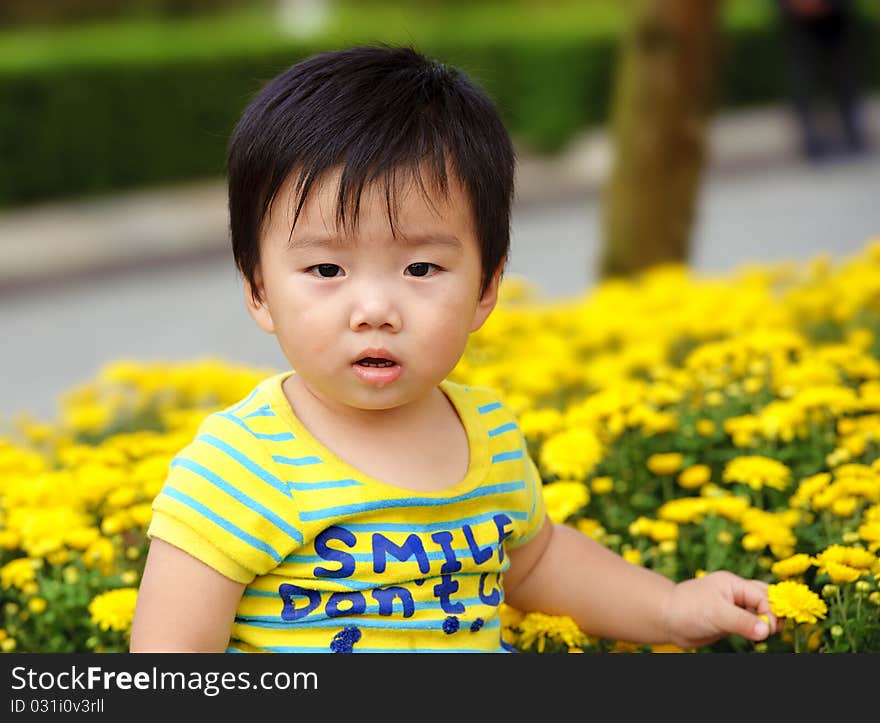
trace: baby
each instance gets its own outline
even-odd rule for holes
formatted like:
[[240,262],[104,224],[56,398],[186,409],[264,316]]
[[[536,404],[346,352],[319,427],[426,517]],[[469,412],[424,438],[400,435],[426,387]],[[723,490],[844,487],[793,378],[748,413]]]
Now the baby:
[[230,141],[227,167],[232,245],[249,312],[261,330],[275,336],[292,368],[264,380],[241,402],[205,418],[195,439],[172,460],[164,487],[154,501],[149,548],[129,646],[132,651],[308,652],[505,652],[498,609],[503,601],[520,610],[569,615],[592,636],[695,648],[734,632],[757,642],[776,630],[764,583],[720,571],[680,583],[632,564],[571,527],[552,523],[545,513],[541,481],[514,416],[493,390],[449,381],[471,333],[479,329],[493,310],[508,252],[515,158],[507,131],[488,96],[459,70],[429,60],[410,47],[370,46],[320,53],[294,65],[269,82],[246,109]]

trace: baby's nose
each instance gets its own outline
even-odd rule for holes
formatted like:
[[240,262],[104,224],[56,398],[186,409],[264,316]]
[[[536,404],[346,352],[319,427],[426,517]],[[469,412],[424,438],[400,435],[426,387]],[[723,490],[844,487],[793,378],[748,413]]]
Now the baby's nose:
[[355,304],[351,314],[350,325],[352,329],[356,331],[366,328],[384,328],[395,331],[400,329],[402,325],[402,319],[398,307],[387,294],[373,292],[358,300]]

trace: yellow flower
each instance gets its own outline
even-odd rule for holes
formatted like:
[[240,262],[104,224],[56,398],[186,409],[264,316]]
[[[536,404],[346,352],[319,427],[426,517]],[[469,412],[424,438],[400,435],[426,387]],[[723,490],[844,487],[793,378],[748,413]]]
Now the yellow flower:
[[832,562],[863,570],[869,570],[871,566],[877,562],[877,557],[870,552],[858,547],[849,547],[837,544],[833,544],[815,556],[819,569],[819,573],[825,571],[829,563]]
[[584,479],[601,459],[603,454],[603,448],[598,438],[591,430],[580,427],[575,427],[556,434],[548,438],[541,448],[540,455],[540,463],[543,470],[550,474],[563,478]]
[[641,565],[641,554],[639,550],[633,548],[623,552],[622,557],[628,562],[635,565]]
[[722,480],[729,483],[738,482],[746,484],[754,490],[759,490],[766,486],[781,490],[785,490],[789,483],[790,477],[790,470],[782,463],[773,459],[757,455],[735,457],[727,464],[722,475]]
[[805,506],[809,505],[815,495],[827,487],[831,481],[831,475],[826,472],[822,472],[803,479],[800,483],[796,491],[789,501],[792,506]]
[[137,588],[130,587],[112,590],[98,595],[89,603],[88,610],[91,616],[92,622],[103,630],[129,631],[132,624],[137,595]]
[[47,606],[47,601],[43,598],[35,597],[28,601],[28,606],[31,611],[36,614],[41,614],[46,610]]
[[15,587],[21,589],[29,582],[34,581],[36,577],[35,567],[39,564],[39,561],[25,557],[15,559],[0,568],[0,587],[4,588]]
[[833,583],[840,584],[853,582],[859,578],[862,573],[857,569],[844,564],[829,560],[825,564],[826,571]]
[[583,482],[566,480],[553,482],[543,486],[543,491],[547,512],[553,522],[561,523],[566,521],[571,515],[579,511],[588,504],[590,498],[588,488]]
[[100,537],[100,532],[97,528],[91,527],[77,527],[65,533],[64,538],[66,543],[75,549],[84,550],[96,540]]
[[109,573],[114,556],[114,549],[112,541],[106,538],[100,537],[91,543],[83,555],[83,561],[89,567],[102,569],[105,573]]
[[575,524],[578,530],[584,534],[596,540],[601,540],[605,533],[605,529],[598,520],[589,518],[582,518],[577,520]]
[[609,493],[613,490],[614,484],[613,479],[609,476],[600,476],[595,478],[591,482],[591,488],[592,492],[598,495],[601,495]]
[[768,587],[768,599],[773,613],[779,617],[789,618],[799,623],[814,623],[827,615],[827,607],[823,600],[807,586],[801,583],[790,581],[782,581]]
[[8,550],[12,550],[18,547],[21,541],[19,533],[14,530],[4,530],[0,530],[0,548]]
[[561,431],[564,425],[562,412],[553,408],[525,410],[519,417],[518,422],[523,435],[528,439],[538,441]]
[[695,429],[700,436],[707,437],[711,436],[714,434],[716,427],[715,423],[711,420],[707,419],[701,419],[696,422]]
[[709,466],[704,464],[696,464],[687,468],[680,473],[677,479],[679,485],[685,489],[695,489],[700,487],[709,481],[711,477],[711,470]]
[[837,516],[844,518],[852,516],[858,503],[857,497],[849,496],[848,497],[838,498],[831,503],[831,512]]
[[662,644],[654,644],[650,646],[652,653],[684,653],[691,652],[676,645],[669,643]]
[[668,453],[659,453],[651,455],[647,460],[646,465],[651,472],[658,475],[667,474],[672,474],[680,469],[684,459],[682,453],[673,452]]
[[813,559],[807,554],[800,553],[781,560],[773,564],[771,568],[772,573],[781,578],[787,578],[797,576],[802,574],[813,565]]
[[536,644],[538,653],[543,653],[548,640],[563,644],[568,648],[583,647],[587,641],[587,637],[578,627],[572,618],[565,616],[553,616],[538,612],[529,612],[518,625],[520,636],[519,642],[522,649],[529,650]]
[[659,543],[659,550],[665,554],[672,554],[676,552],[677,548],[677,544],[676,540],[664,540]]

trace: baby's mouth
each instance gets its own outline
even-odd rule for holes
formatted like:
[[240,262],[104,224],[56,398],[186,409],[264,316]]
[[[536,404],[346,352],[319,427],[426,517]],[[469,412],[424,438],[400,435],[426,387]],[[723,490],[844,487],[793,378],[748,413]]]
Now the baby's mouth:
[[359,360],[355,363],[361,366],[376,367],[388,367],[395,366],[396,362],[389,360],[380,358],[366,357]]

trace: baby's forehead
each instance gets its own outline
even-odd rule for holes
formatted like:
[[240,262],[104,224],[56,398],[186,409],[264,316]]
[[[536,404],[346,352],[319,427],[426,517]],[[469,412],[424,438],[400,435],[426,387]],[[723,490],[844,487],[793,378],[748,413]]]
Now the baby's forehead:
[[395,238],[399,235],[404,243],[414,237],[417,241],[428,230],[439,236],[455,236],[453,229],[462,230],[463,224],[471,232],[474,228],[470,201],[467,191],[455,173],[446,173],[445,177],[434,173],[431,168],[395,169],[366,178],[356,177],[340,165],[323,173],[310,175],[300,170],[292,171],[281,186],[273,204],[272,216],[282,203],[284,224],[289,229],[291,238],[302,229],[325,232],[341,238],[356,237],[359,226],[364,223],[376,224],[383,218]]

